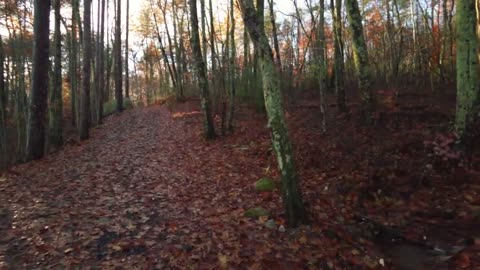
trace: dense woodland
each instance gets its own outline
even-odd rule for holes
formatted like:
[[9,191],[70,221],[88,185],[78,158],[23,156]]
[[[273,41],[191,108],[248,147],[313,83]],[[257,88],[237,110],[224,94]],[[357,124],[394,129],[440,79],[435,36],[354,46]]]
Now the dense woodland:
[[[5,0],[0,3],[0,168],[5,172],[0,181],[0,234],[0,268],[102,266],[108,268],[118,266],[127,258],[129,268],[202,268],[305,269],[363,269],[374,268],[419,269],[444,267],[470,269],[480,266],[480,235],[473,228],[480,226],[479,108],[480,74],[480,1],[468,0],[199,0],[112,0]],[[90,207],[70,185],[78,185],[92,203],[92,211],[79,213],[100,224],[86,227],[64,207],[78,204],[78,211]],[[130,223],[126,225],[100,215],[125,210]],[[100,210],[97,198],[113,198],[117,201]],[[67,233],[59,224],[74,224],[69,240],[58,236]],[[134,211],[126,207],[134,201],[153,200]],[[41,207],[24,202],[22,195],[36,197]],[[191,211],[198,228],[181,213]],[[210,247],[194,241],[212,238]],[[249,192],[253,183],[258,195],[238,195]],[[435,232],[438,241],[427,239],[427,232]],[[440,237],[441,231],[448,231],[453,240]],[[24,220],[29,220],[40,233],[34,232]],[[88,244],[73,244],[75,236]],[[269,211],[252,203],[269,204]],[[204,214],[212,206],[218,213]],[[161,156],[155,169],[149,166]],[[87,238],[89,228],[97,231]],[[210,199],[219,205],[205,204]],[[92,195],[87,190],[101,190]]]

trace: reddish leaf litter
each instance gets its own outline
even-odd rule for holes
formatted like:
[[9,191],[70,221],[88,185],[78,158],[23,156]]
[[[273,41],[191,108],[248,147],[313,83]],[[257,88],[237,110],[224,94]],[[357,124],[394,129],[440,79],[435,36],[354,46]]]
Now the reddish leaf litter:
[[[463,157],[452,147],[450,136],[435,125],[444,120],[432,114],[416,115],[415,121],[402,114],[409,110],[388,108],[377,114],[373,128],[359,125],[354,113],[336,116],[331,107],[328,133],[321,134],[318,120],[319,110],[314,102],[298,104],[287,111],[287,119],[294,143],[304,199],[310,215],[310,223],[294,229],[286,228],[279,192],[256,192],[252,185],[261,177],[279,178],[264,115],[242,106],[237,114],[234,133],[211,141],[203,140],[201,130],[202,119],[197,101],[189,101],[169,108],[158,106],[131,110],[108,118],[102,126],[91,131],[91,140],[71,144],[41,160],[13,167],[0,178],[0,268],[200,269],[478,269],[480,262],[478,208],[479,202],[478,153]],[[243,216],[246,210],[259,205],[272,213],[270,217],[250,218]]]

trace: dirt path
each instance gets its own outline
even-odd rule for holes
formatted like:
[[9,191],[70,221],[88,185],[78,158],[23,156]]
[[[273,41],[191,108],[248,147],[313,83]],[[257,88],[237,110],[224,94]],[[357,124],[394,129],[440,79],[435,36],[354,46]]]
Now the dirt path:
[[[113,267],[146,269],[157,268],[184,268],[188,266],[203,268],[249,265],[263,267],[280,263],[285,266],[306,265],[305,257],[301,258],[297,255],[304,252],[300,246],[310,246],[308,252],[314,264],[318,264],[316,257],[335,256],[336,248],[326,253],[310,249],[325,243],[317,236],[307,240],[301,231],[286,233],[264,227],[265,220],[247,219],[243,215],[245,209],[260,204],[273,212],[273,217],[281,215],[281,204],[277,194],[254,194],[251,184],[261,176],[266,166],[255,153],[248,155],[250,145],[239,145],[226,141],[218,141],[214,144],[205,143],[190,123],[197,121],[198,115],[172,115],[162,106],[130,111],[110,118],[100,127],[92,130],[91,139],[78,145],[70,145],[42,160],[13,167],[0,181],[0,268],[18,268]],[[325,260],[322,265],[345,263],[342,257],[329,262]],[[275,218],[277,229],[282,218]]]
[[[13,167],[0,180],[0,269],[51,268],[182,269],[214,269],[223,268],[246,269],[390,269],[392,264],[401,265],[382,254],[381,249],[365,237],[359,223],[353,217],[358,211],[358,196],[351,199],[348,194],[362,194],[362,190],[353,190],[345,196],[345,189],[350,184],[348,171],[338,169],[342,179],[330,176],[324,161],[317,165],[319,155],[337,155],[342,162],[353,155],[331,150],[331,142],[315,133],[315,128],[304,129],[308,126],[301,121],[309,118],[301,114],[295,116],[291,129],[296,142],[302,188],[307,207],[311,215],[311,224],[295,229],[285,229],[282,205],[278,192],[260,193],[254,191],[253,183],[262,177],[278,178],[273,154],[270,147],[269,133],[262,116],[248,110],[238,111],[235,133],[208,143],[201,137],[201,117],[196,104],[187,102],[170,112],[164,107],[156,106],[128,111],[120,115],[109,117],[102,126],[92,130],[90,140],[80,143],[71,143],[59,152],[49,155],[45,159]],[[244,216],[245,209],[260,206],[272,212],[268,218],[251,219]],[[364,204],[375,214],[385,208],[377,208]],[[317,140],[325,144],[318,149],[311,142]]]

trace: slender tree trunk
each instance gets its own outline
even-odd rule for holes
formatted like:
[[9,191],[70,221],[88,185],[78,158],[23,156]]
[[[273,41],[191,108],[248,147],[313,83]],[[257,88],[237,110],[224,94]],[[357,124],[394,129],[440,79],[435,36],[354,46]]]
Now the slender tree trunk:
[[234,13],[234,1],[232,0],[230,2],[230,10],[231,28],[230,33],[231,49],[229,59],[230,63],[229,64],[229,70],[230,92],[230,104],[227,127],[228,131],[233,131],[233,124],[235,112],[236,84],[236,66],[235,62],[236,58],[236,52],[235,31],[235,27],[236,23]]
[[320,0],[319,5],[319,18],[317,26],[317,36],[318,58],[318,74],[320,97],[321,123],[323,133],[326,132],[326,86],[327,73],[326,70],[326,56],[325,52],[326,50],[325,33],[324,28],[325,24],[325,20],[324,16],[325,8],[324,0]]
[[50,0],[34,0],[34,40],[33,63],[33,72],[31,96],[27,138],[27,157],[29,160],[42,158],[45,152],[46,134],[46,121],[48,92],[49,48],[49,28],[50,4]]
[[91,0],[84,0],[84,23],[83,48],[82,89],[81,102],[80,122],[80,126],[79,131],[81,140],[85,140],[89,138],[89,131],[91,118],[90,103],[91,72],[91,63],[92,53],[91,48],[92,44],[91,39]]
[[343,112],[347,111],[345,91],[344,84],[344,62],[342,40],[342,29],[341,12],[341,8],[342,0],[335,0],[335,5],[333,0],[331,0],[331,9],[333,18],[334,44],[334,81],[337,99],[337,106],[339,111]]
[[257,44],[260,54],[261,73],[263,77],[263,89],[265,100],[265,105],[268,116],[268,121],[272,136],[272,141],[281,174],[282,184],[282,197],[289,225],[294,227],[302,223],[306,222],[307,218],[298,184],[298,177],[294,163],[293,151],[286,126],[279,83],[280,79],[274,61],[272,52],[268,40],[256,14],[252,0],[239,0],[243,16],[244,23],[250,34],[251,39]]
[[128,59],[129,43],[129,6],[130,1],[126,0],[126,27],[125,54],[125,94],[126,98],[130,98],[130,94],[129,71]]
[[[262,87],[263,83],[262,78],[264,77],[259,73],[260,67],[259,58],[260,58],[258,45],[255,41],[254,43],[253,78],[255,95],[257,100],[259,109],[264,110],[265,103],[264,98]],[[265,28],[264,17],[264,0],[256,0],[256,15],[258,19],[259,27],[263,33]]]
[[363,32],[362,17],[359,9],[357,0],[345,0],[349,23],[352,31],[353,39],[352,41],[355,64],[358,80],[359,89],[362,95],[363,111],[363,118],[369,123],[374,107],[374,97],[371,88],[372,88],[371,83],[370,72],[368,60],[368,51]]
[[276,60],[276,61],[280,71],[282,67],[280,53],[279,44],[277,31],[276,18],[274,11],[274,5],[273,0],[268,0],[269,4],[270,16],[272,27],[272,32],[273,37]]
[[4,74],[4,68],[5,56],[3,48],[3,40],[0,34],[0,168],[5,168],[7,161],[7,149],[6,114],[6,109],[7,105],[5,96],[7,95],[6,88],[6,84]]
[[[206,35],[207,31],[206,26],[206,15],[205,0],[200,0],[201,23],[202,29],[202,53],[204,58],[204,62],[206,66],[207,64],[207,39]],[[208,66],[207,68],[207,74],[208,72]]]
[[[170,49],[169,53],[171,66],[171,71],[172,69],[174,79],[171,80],[174,82],[174,89],[177,90],[178,85],[179,87],[178,80],[179,76],[178,73],[175,59],[174,54]],[[167,37],[168,43],[168,48],[170,48],[174,47],[174,43],[172,40],[170,33],[169,27],[165,24],[165,29]],[[163,6],[161,6],[162,11],[164,19],[164,21],[167,21],[167,6],[168,2],[169,1],[165,0]],[[176,37],[173,38],[176,39]]]
[[77,95],[78,91],[77,86],[77,72],[78,66],[77,62],[78,56],[77,58],[78,53],[77,48],[77,25],[78,1],[80,0],[72,0],[72,19],[71,17],[72,22],[71,31],[70,50],[69,73],[70,78],[71,104],[71,108],[72,126],[76,126],[78,122],[77,109]]
[[205,63],[202,55],[200,43],[199,31],[198,26],[197,7],[196,0],[189,0],[191,23],[191,43],[192,51],[194,59],[195,66],[198,78],[198,84],[201,91],[201,102],[202,108],[204,115],[204,135],[207,139],[211,139],[216,137],[215,130],[213,120],[210,109],[209,90],[207,77],[207,73]]
[[105,54],[106,54],[104,45],[105,35],[105,4],[106,0],[101,0],[101,12],[100,25],[101,23],[100,30],[100,41],[98,51],[99,49],[99,62],[100,78],[98,96],[98,119],[100,125],[103,120],[103,105],[105,101],[105,96],[104,94],[106,90],[105,67]]
[[115,35],[115,62],[114,66],[115,70],[114,74],[115,78],[115,88],[116,108],[117,112],[123,112],[123,97],[122,80],[123,82],[122,75],[122,65],[121,34],[121,0],[117,0],[116,12]]
[[457,5],[456,23],[457,35],[457,100],[455,127],[457,132],[461,139],[466,140],[475,122],[478,118],[479,96],[479,71],[478,56],[479,44],[476,29],[476,20],[475,5],[474,1],[466,0],[458,0]]
[[61,25],[61,13],[60,15],[61,4],[61,0],[55,0],[54,6],[55,20],[54,40],[55,44],[54,66],[53,83],[52,91],[50,94],[50,114],[49,121],[50,125],[49,140],[51,146],[58,147],[63,145],[63,110],[62,87],[62,54],[61,31],[60,27]]
[[[178,71],[176,73],[176,78],[177,86],[175,90],[177,100],[182,101],[184,97],[183,96],[183,82],[182,78],[183,74],[182,67],[182,58],[181,45],[179,47],[179,42],[180,44],[183,42],[183,37],[181,33],[179,37],[177,40],[178,32],[178,19],[177,15],[178,15],[177,5],[174,1],[172,5],[174,16],[173,28],[174,30],[174,47],[176,60],[179,64],[178,68],[177,66]],[[181,27],[180,25],[182,31],[183,28],[183,19],[182,17]]]
[[175,76],[176,76],[171,65],[170,64],[168,56],[166,52],[166,50],[163,44],[163,40],[160,34],[160,33],[156,17],[155,12],[153,15],[156,28],[157,39],[158,39],[160,45],[160,49],[165,63],[167,67],[170,77],[172,81],[173,86],[175,89],[177,85]]

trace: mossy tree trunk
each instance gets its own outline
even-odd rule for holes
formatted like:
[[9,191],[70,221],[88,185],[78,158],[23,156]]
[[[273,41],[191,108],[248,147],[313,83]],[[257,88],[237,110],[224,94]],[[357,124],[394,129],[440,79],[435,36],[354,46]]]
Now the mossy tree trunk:
[[43,158],[45,152],[46,134],[47,107],[49,76],[48,78],[49,64],[49,28],[50,4],[50,0],[34,0],[34,37],[33,60],[33,68],[29,116],[28,120],[27,141],[27,160]]
[[196,0],[189,0],[190,11],[191,25],[191,38],[190,40],[192,49],[194,65],[196,70],[197,75],[198,83],[201,93],[201,103],[202,109],[204,116],[204,136],[208,139],[212,139],[216,137],[214,125],[213,120],[211,113],[209,92],[209,88],[207,78],[207,74],[206,65],[203,58],[201,49],[199,31],[198,23],[197,6]]
[[476,20],[475,1],[467,0],[458,0],[457,5],[456,23],[457,35],[457,41],[456,45],[457,51],[457,102],[455,128],[460,138],[465,139],[469,136],[469,131],[477,118],[478,110],[479,75],[478,56],[478,39],[476,31]]
[[355,66],[358,78],[358,85],[361,93],[363,106],[362,110],[364,119],[368,122],[370,121],[372,110],[373,112],[374,98],[371,88],[372,88],[371,83],[370,72],[368,60],[368,51],[363,32],[362,17],[359,9],[357,0],[345,0],[346,8],[349,22],[353,37],[352,41]]
[[54,64],[53,87],[51,88],[49,110],[50,110],[49,123],[50,132],[49,133],[49,144],[55,147],[59,147],[63,145],[63,127],[62,123],[63,119],[63,111],[62,88],[62,53],[61,32],[60,28],[61,24],[61,0],[55,0],[54,6],[55,20],[54,38],[55,46]]
[[259,51],[259,60],[263,82],[263,91],[266,109],[268,116],[268,123],[271,130],[272,142],[277,158],[278,165],[281,172],[282,186],[282,198],[288,220],[289,226],[293,227],[305,222],[307,219],[306,211],[303,205],[301,193],[298,184],[298,178],[294,162],[293,152],[286,125],[285,120],[279,82],[280,80],[279,75],[275,66],[273,55],[267,38],[255,10],[252,0],[239,0],[245,26],[247,28],[251,38]]

